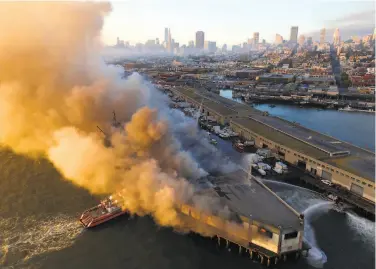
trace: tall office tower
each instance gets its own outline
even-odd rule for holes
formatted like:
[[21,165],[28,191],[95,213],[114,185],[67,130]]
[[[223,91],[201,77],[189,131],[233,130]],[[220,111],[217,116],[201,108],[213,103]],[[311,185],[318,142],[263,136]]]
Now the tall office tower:
[[205,36],[204,32],[202,31],[197,31],[196,34],[196,48],[201,49],[203,49],[204,48]]
[[172,43],[171,34],[170,27],[168,30],[167,48],[167,52],[170,53],[173,51],[173,47]]
[[194,46],[194,41],[189,41],[188,46],[189,48],[193,48]]
[[323,27],[320,31],[320,45],[323,45],[325,42],[326,33],[326,29],[324,28]]
[[334,33],[333,36],[333,44],[335,45],[339,45],[340,43],[340,33],[338,28],[337,28]]
[[292,28],[291,26],[290,37],[290,42],[293,43],[297,43],[298,31],[298,26],[293,26]]
[[276,34],[275,43],[277,45],[284,43],[283,42],[283,38],[280,34]]
[[227,52],[227,44],[224,44],[222,47],[222,52]]
[[303,46],[305,42],[305,36],[304,35],[300,35],[299,38],[298,42],[300,46]]
[[167,28],[165,28],[164,37],[164,41],[166,45],[168,42],[169,29]]
[[255,45],[259,44],[259,32],[254,32],[253,37],[253,41]]
[[156,38],[155,42],[157,46],[158,45],[160,44],[159,38]]

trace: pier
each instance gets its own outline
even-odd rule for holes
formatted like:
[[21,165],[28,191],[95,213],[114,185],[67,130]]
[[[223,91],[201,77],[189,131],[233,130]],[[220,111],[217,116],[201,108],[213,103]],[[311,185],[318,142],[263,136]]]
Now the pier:
[[364,209],[366,204],[374,205],[375,199],[375,181],[374,177],[375,169],[375,153],[358,147],[348,143],[276,117],[269,116],[247,105],[241,104],[207,91],[184,87],[171,88],[171,92],[197,108],[201,107],[201,113],[214,117],[220,125],[228,125],[243,138],[254,141],[257,148],[270,148],[276,157],[302,169],[313,176],[316,180],[325,179],[345,189],[363,201],[356,204]]
[[192,221],[194,226],[205,234],[209,234],[218,245],[228,248],[235,248],[240,253],[246,253],[251,258],[258,257],[261,263],[268,265],[284,260],[291,256],[298,257],[302,255],[308,255],[309,247],[303,242],[304,226],[304,216],[293,209],[266,186],[255,178],[249,175],[244,171],[241,170],[218,177],[210,180],[218,183],[214,187],[210,187],[203,190],[199,191],[200,196],[219,200],[222,207],[228,209],[228,213],[218,212],[207,212],[196,208],[193,203],[189,203],[179,205],[179,210],[183,218]]

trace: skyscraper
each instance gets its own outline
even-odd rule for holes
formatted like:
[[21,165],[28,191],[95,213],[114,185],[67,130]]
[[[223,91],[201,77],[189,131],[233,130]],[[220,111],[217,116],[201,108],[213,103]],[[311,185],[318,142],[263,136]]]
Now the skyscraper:
[[320,32],[320,45],[323,45],[325,42],[326,33],[326,29],[324,28],[322,28]]
[[173,52],[173,46],[171,37],[171,33],[170,28],[168,28],[168,32],[167,47],[167,52],[169,53]]
[[193,41],[189,41],[188,46],[189,48],[193,48],[194,46],[194,41],[192,40]]
[[298,31],[298,26],[293,26],[292,28],[291,26],[290,38],[290,42],[293,43],[297,43]]
[[333,36],[333,44],[335,45],[339,45],[340,43],[340,33],[338,28],[337,28],[334,33]]
[[299,37],[299,41],[298,42],[300,46],[303,46],[305,42],[305,36],[304,35],[300,35]]
[[259,32],[254,32],[253,37],[253,41],[255,45],[259,44]]
[[166,45],[168,42],[169,29],[167,28],[165,28],[164,37],[164,41]]
[[283,38],[280,34],[276,34],[275,43],[277,45],[284,43],[283,42]]
[[202,31],[197,31],[196,34],[196,48],[201,49],[203,49],[204,48],[205,36],[204,32]]

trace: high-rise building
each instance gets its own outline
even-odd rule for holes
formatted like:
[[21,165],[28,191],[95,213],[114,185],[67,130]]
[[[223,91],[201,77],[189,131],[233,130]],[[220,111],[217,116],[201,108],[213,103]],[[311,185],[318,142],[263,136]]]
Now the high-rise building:
[[305,42],[305,36],[304,35],[300,35],[299,38],[298,42],[300,46],[303,46]]
[[352,39],[354,43],[358,44],[361,43],[361,38],[358,36],[351,36],[351,40]]
[[204,41],[204,49],[207,50],[209,49],[209,42],[211,41]]
[[210,41],[205,41],[204,43],[204,47],[205,51],[209,52],[210,53],[214,53],[216,50],[216,42]]
[[326,33],[326,29],[324,28],[323,27],[320,31],[320,45],[323,45],[325,42]]
[[160,44],[159,38],[156,38],[155,42],[157,46],[158,45]]
[[168,42],[169,29],[167,28],[165,28],[164,37],[164,41],[166,45]]
[[174,52],[173,51],[173,46],[172,41],[170,27],[168,30],[167,48],[167,52],[170,53]]
[[290,37],[290,42],[293,43],[297,43],[298,39],[297,41],[298,33],[298,26],[293,26],[292,28],[291,26]]
[[307,37],[307,45],[310,46],[314,43],[313,42],[312,37]]
[[283,42],[283,38],[280,34],[276,34],[275,43],[277,45],[284,43]]
[[189,48],[193,48],[194,46],[194,41],[192,40],[193,41],[189,41],[188,46]]
[[215,41],[211,41],[209,44],[209,52],[211,53],[215,53],[217,50],[216,42]]
[[227,46],[225,43],[222,47],[222,52],[227,52]]
[[335,45],[339,45],[340,43],[340,33],[338,28],[337,28],[334,33],[333,36],[333,44]]
[[253,37],[253,41],[255,45],[259,44],[259,32],[254,32]]
[[205,35],[203,31],[197,31],[196,34],[196,48],[201,49],[205,48],[204,47],[205,39]]

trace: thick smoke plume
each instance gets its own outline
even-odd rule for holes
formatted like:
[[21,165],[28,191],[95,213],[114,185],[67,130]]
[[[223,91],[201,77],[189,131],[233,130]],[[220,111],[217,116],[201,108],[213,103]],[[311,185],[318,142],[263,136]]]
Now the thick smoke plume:
[[[175,203],[189,200],[202,201],[193,197],[193,189],[188,180],[202,177],[206,172],[196,163],[188,152],[181,150],[181,145],[174,137],[168,122],[158,110],[147,106],[151,93],[139,88],[140,78],[136,75],[125,81],[120,79],[121,70],[105,65],[99,55],[100,46],[99,39],[104,17],[111,9],[110,5],[105,3],[54,2],[50,3],[15,3],[0,3],[0,143],[18,153],[27,155],[34,158],[47,157],[65,178],[95,194],[111,194],[121,191],[124,207],[139,215],[152,214],[160,225],[183,226],[175,209]],[[111,127],[112,111],[116,111],[117,119],[124,124],[121,130]],[[98,132],[97,126],[103,129],[112,146],[104,146],[104,135]]]

